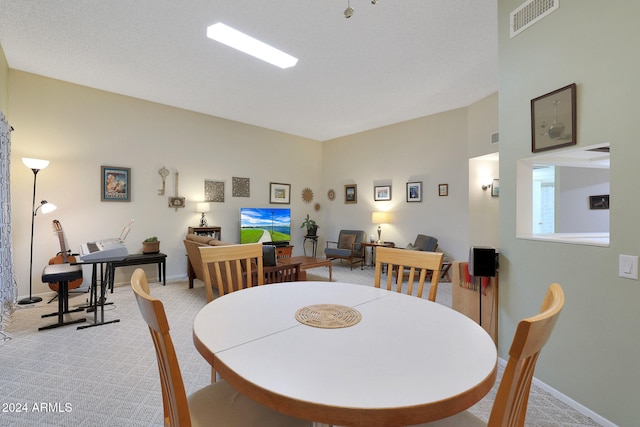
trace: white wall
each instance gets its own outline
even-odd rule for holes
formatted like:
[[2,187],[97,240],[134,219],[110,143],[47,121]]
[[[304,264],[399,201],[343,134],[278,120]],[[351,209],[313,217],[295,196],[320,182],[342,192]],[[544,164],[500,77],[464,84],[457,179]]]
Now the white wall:
[[[637,398],[640,391],[640,372],[635,363],[640,357],[640,347],[637,342],[639,281],[618,278],[618,254],[640,255],[640,230],[637,219],[640,203],[637,193],[640,171],[634,160],[640,158],[640,122],[637,118],[637,100],[640,93],[640,57],[633,53],[640,31],[636,21],[640,13],[640,2],[584,0],[560,2],[560,8],[511,40],[509,36],[509,13],[522,4],[522,0],[499,0],[499,26],[500,88],[499,92],[501,197],[500,202],[500,355],[505,358],[518,320],[536,313],[549,283],[559,282],[566,292],[566,305],[555,330],[538,363],[535,376],[551,386],[620,426],[638,425],[640,414]],[[611,230],[609,247],[584,246],[516,239],[516,161],[531,156],[530,100],[574,82],[577,84],[577,137],[579,146],[611,142]]]
[[[169,278],[186,276],[186,258],[182,241],[189,225],[198,225],[199,214],[194,211],[195,203],[204,199],[204,179],[225,181],[225,203],[211,203],[211,212],[207,214],[209,224],[222,226],[222,239],[233,241],[239,240],[239,207],[244,206],[260,207],[269,206],[269,182],[291,183],[292,226],[294,251],[301,254],[303,233],[299,226],[306,213],[312,212],[312,207],[303,203],[300,197],[303,188],[319,189],[321,143],[272,131],[62,82],[12,70],[9,77],[10,97],[9,121],[15,128],[12,137],[12,224],[15,262],[19,296],[28,294],[29,243],[33,173],[21,163],[21,156],[49,159],[51,164],[38,174],[37,200],[46,199],[58,206],[58,211],[36,217],[34,255],[34,294],[49,290],[40,281],[41,270],[59,249],[59,243],[52,231],[52,219],[61,221],[70,249],[77,251],[81,243],[117,236],[130,217],[136,220],[126,243],[130,253],[140,252],[142,239],[156,235],[161,241],[161,250],[168,255],[167,274]],[[100,169],[101,165],[132,167],[132,199],[130,203],[100,202]],[[231,180],[234,176],[251,178],[250,198],[231,197]],[[174,196],[173,172],[180,172],[179,195],[186,197],[187,207],[177,211],[168,207],[168,196]],[[157,195],[162,183],[158,171],[163,165],[172,171],[167,183],[165,196]],[[133,268],[118,269],[116,282],[126,282]],[[156,277],[155,266],[147,266],[150,277]]]
[[[331,202],[324,197],[321,235],[337,240],[339,229],[363,229],[368,235],[376,233],[377,226],[371,223],[371,213],[375,210],[389,210],[392,214],[392,223],[383,227],[382,239],[403,247],[414,241],[417,234],[431,235],[439,239],[439,249],[446,252],[455,259],[466,259],[468,248],[468,192],[467,119],[466,108],[451,111],[329,141],[323,143],[323,171],[322,180],[324,193],[333,188],[338,196]],[[422,181],[423,194],[421,203],[406,203],[406,183],[410,181]],[[386,185],[392,185],[392,200],[388,202],[373,201],[374,185]],[[358,204],[344,204],[344,185],[356,183],[358,187]],[[449,195],[445,198],[438,195],[437,188],[440,183],[449,184]]]
[[610,174],[608,169],[602,169],[567,167],[556,167],[555,173],[556,183],[556,233],[562,233],[609,232],[610,227],[609,223],[610,219],[609,209],[590,209],[589,202],[589,196],[608,195],[610,191]]

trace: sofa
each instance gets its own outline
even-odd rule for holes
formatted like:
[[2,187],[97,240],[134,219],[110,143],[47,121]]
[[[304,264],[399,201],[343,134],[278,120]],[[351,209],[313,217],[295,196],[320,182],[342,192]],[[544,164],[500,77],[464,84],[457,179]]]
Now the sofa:
[[[194,234],[187,234],[185,238],[184,243],[188,259],[188,270],[189,288],[193,288],[194,278],[204,282],[204,272],[199,248],[203,246],[216,246],[229,245],[234,243],[221,241],[215,238],[208,236],[202,236]],[[275,259],[275,257],[266,256],[263,260],[265,277],[265,283],[272,283],[275,277],[274,272],[281,268],[287,267],[277,265],[277,258],[275,261],[275,265],[270,263],[267,259]],[[298,280],[306,280],[306,270],[298,270]],[[272,247],[265,247],[265,250],[268,255]],[[212,285],[217,288],[217,283]]]

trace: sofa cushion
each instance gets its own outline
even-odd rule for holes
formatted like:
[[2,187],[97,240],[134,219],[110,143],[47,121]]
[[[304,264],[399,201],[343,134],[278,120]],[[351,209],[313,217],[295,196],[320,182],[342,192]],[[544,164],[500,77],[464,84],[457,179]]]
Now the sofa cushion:
[[339,240],[337,246],[340,249],[345,249],[352,250],[354,244],[356,240],[356,235],[354,234],[341,233],[339,237]]

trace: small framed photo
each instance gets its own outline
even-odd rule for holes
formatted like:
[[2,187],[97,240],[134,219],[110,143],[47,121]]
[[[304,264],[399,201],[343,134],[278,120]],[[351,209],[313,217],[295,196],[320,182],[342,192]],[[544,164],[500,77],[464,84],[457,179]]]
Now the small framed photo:
[[355,184],[348,184],[350,185],[345,185],[345,204],[353,204],[357,203],[357,185]]
[[276,183],[270,183],[270,203],[275,204],[290,204],[290,192],[291,186],[290,184]]
[[494,197],[499,197],[500,192],[500,188],[499,179],[493,179],[491,187],[491,196]]
[[604,210],[609,209],[609,195],[597,195],[595,196],[589,196],[589,208],[592,210]]
[[131,202],[131,168],[107,166],[101,166],[101,201]]
[[374,186],[374,200],[377,201],[387,201],[391,200],[391,187],[390,185],[387,185],[383,186]]
[[422,202],[422,182],[421,181],[417,182],[406,182],[406,202]]
[[448,196],[448,184],[439,184],[438,187],[438,195],[441,196]]
[[532,152],[538,152],[572,145],[576,145],[576,84],[574,83],[531,100]]

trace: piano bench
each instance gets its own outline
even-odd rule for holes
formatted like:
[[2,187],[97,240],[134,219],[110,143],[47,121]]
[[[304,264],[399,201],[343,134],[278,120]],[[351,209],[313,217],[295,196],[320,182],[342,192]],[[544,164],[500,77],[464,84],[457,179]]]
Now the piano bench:
[[53,264],[45,266],[42,275],[42,281],[46,283],[58,283],[58,311],[53,313],[42,315],[42,317],[58,316],[58,322],[50,325],[39,328],[39,330],[49,329],[71,324],[85,322],[85,318],[68,321],[64,321],[64,315],[70,313],[83,311],[84,307],[71,310],[68,307],[68,282],[82,278],[82,269],[81,265],[62,264]]

